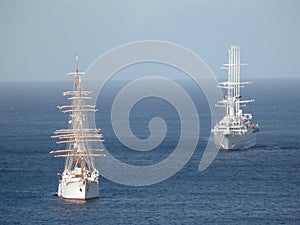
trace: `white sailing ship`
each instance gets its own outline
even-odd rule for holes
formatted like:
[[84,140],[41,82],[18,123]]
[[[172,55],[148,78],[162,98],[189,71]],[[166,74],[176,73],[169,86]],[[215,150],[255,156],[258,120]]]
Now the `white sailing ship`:
[[86,104],[86,100],[90,99],[89,94],[92,92],[81,90],[81,76],[85,74],[82,72],[78,72],[78,58],[76,55],[76,69],[74,73],[69,73],[69,75],[74,75],[75,79],[74,86],[74,90],[63,92],[63,95],[68,97],[71,102],[70,105],[59,106],[57,107],[65,113],[70,113],[69,125],[68,129],[55,130],[53,138],[57,138],[60,140],[56,144],[66,144],[66,150],[54,150],[49,153],[56,154],[55,157],[60,158],[65,158],[65,164],[64,171],[59,175],[60,177],[57,195],[65,199],[74,200],[85,200],[99,197],[99,172],[96,168],[93,159],[96,156],[102,156],[104,155],[99,153],[104,149],[94,148],[92,147],[94,142],[102,142],[102,134],[100,134],[100,129],[93,129],[89,128],[87,119],[88,113],[93,113],[97,111],[94,105],[90,105]]
[[226,114],[215,126],[212,130],[214,137],[215,142],[217,146],[221,149],[229,150],[234,149],[246,149],[256,145],[256,134],[259,130],[258,124],[251,124],[252,115],[248,113],[243,113],[241,106],[247,103],[254,102],[254,100],[241,100],[241,94],[240,90],[243,85],[253,83],[251,82],[240,82],[240,66],[242,65],[240,62],[240,46],[232,45],[228,52],[229,56],[229,60],[228,64],[223,64],[223,68],[228,69],[228,81],[219,83],[219,87],[228,90],[223,100],[219,101],[217,106],[226,107]]

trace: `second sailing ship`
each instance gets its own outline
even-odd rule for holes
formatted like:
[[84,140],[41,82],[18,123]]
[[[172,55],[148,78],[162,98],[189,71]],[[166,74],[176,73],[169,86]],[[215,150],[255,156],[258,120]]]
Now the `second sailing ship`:
[[217,106],[222,106],[226,108],[226,113],[224,117],[217,123],[212,131],[217,147],[227,150],[234,149],[246,149],[251,147],[256,144],[256,132],[260,130],[258,124],[251,124],[252,115],[248,113],[243,113],[241,108],[241,104],[251,103],[255,100],[241,100],[241,94],[240,87],[251,82],[241,82],[240,79],[240,46],[232,45],[228,51],[229,59],[228,64],[222,64],[228,71],[228,81],[219,83],[219,87],[224,89],[228,91],[224,96],[223,100],[219,101]]
[[66,158],[64,170],[60,175],[57,195],[65,199],[74,200],[85,200],[99,197],[99,172],[96,168],[94,162],[93,157],[98,156],[102,156],[104,155],[99,153],[104,149],[93,148],[93,143],[98,142],[102,142],[102,134],[100,134],[100,129],[90,129],[88,122],[88,113],[92,113],[96,112],[95,106],[86,104],[86,100],[90,99],[89,95],[90,91],[83,91],[81,88],[81,76],[85,74],[78,71],[78,58],[76,55],[76,68],[74,73],[69,73],[69,75],[74,75],[75,79],[74,86],[74,90],[63,92],[63,96],[68,96],[68,100],[72,101],[70,105],[59,106],[57,107],[65,113],[70,113],[69,125],[68,129],[55,130],[53,138],[59,138],[58,144],[66,144],[66,149],[62,150],[54,150],[49,153],[58,154],[54,157],[61,158]]

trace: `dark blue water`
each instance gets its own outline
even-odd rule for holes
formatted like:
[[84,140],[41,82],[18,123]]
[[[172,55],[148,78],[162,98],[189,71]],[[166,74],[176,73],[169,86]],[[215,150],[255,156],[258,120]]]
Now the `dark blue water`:
[[[53,158],[48,152],[57,148],[55,141],[49,138],[54,130],[66,127],[67,116],[57,110],[56,106],[65,104],[66,100],[61,96],[61,91],[71,89],[72,83],[0,83],[0,171],[1,183],[0,224],[211,224],[300,224],[300,218],[300,89],[300,79],[279,79],[277,80],[256,80],[254,85],[244,90],[245,97],[254,95],[256,102],[247,108],[254,116],[254,120],[260,124],[262,130],[258,134],[257,147],[243,151],[220,152],[216,159],[206,171],[199,172],[198,167],[202,154],[209,128],[205,120],[207,113],[203,108],[201,124],[202,135],[198,146],[191,160],[182,170],[169,179],[161,183],[143,187],[133,187],[117,184],[102,177],[100,185],[101,198],[86,202],[69,202],[53,196],[57,188],[57,173],[63,169],[63,160]],[[101,127],[106,139],[108,149],[121,160],[138,165],[147,165],[165,158],[172,150],[178,141],[179,134],[175,132],[168,133],[162,149],[157,149],[149,155],[137,155],[123,147],[114,136],[109,122],[109,107],[104,107],[98,114],[104,117],[96,124]],[[159,114],[166,120],[170,130],[177,131],[180,126],[176,113],[168,103],[157,99],[149,99],[140,103],[132,111],[132,128],[134,133],[141,138],[148,137],[147,123],[150,118]],[[111,100],[108,96],[102,101],[109,106]],[[191,87],[191,95],[199,92]],[[143,114],[139,113],[146,108]]]

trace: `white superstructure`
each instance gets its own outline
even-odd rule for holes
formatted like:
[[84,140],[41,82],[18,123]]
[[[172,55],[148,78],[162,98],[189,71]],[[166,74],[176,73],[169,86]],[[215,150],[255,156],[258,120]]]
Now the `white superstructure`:
[[68,129],[55,130],[53,138],[58,138],[57,144],[65,144],[67,149],[61,150],[54,150],[50,152],[58,158],[65,158],[65,164],[64,171],[60,175],[57,195],[65,199],[74,200],[85,200],[99,197],[99,173],[94,164],[93,157],[98,156],[102,156],[104,155],[99,153],[104,149],[93,148],[93,143],[98,142],[102,142],[102,134],[100,134],[100,129],[90,129],[88,123],[88,113],[92,113],[96,112],[95,106],[86,104],[86,100],[90,99],[89,94],[92,92],[81,90],[81,77],[84,73],[78,71],[78,58],[76,55],[76,69],[74,73],[69,73],[69,75],[74,75],[75,79],[74,86],[74,90],[63,92],[63,96],[68,96],[68,100],[72,101],[70,105],[59,106],[57,107],[65,113],[70,113],[69,125]]
[[229,60],[228,64],[223,64],[223,68],[228,69],[228,81],[219,83],[219,87],[225,89],[227,92],[223,100],[219,101],[217,106],[226,107],[226,114],[215,126],[212,130],[214,137],[215,142],[217,146],[221,149],[246,149],[251,147],[256,144],[256,132],[260,130],[258,124],[251,124],[252,115],[244,113],[241,108],[242,104],[253,102],[255,100],[241,100],[241,95],[240,88],[244,85],[252,82],[241,82],[240,79],[240,46],[232,45],[228,52],[229,56]]

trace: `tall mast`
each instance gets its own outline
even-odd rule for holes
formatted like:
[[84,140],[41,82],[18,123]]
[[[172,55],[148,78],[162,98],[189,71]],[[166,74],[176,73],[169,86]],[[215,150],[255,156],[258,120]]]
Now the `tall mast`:
[[236,116],[239,112],[240,108],[240,102],[239,100],[241,96],[240,95],[240,47],[238,46],[233,46],[233,49],[235,57],[235,72],[236,72],[234,76],[235,78],[235,84],[236,82],[235,89],[235,95],[236,109],[235,114]]
[[230,118],[238,117],[241,112],[240,108],[240,104],[243,103],[247,103],[255,101],[253,100],[246,100],[240,101],[241,96],[241,92],[240,91],[241,85],[252,83],[250,82],[241,82],[240,79],[240,69],[241,65],[245,65],[240,63],[240,46],[236,45],[231,45],[230,49],[228,49],[228,63],[223,65],[222,69],[223,68],[227,69],[228,71],[228,81],[226,82],[221,82],[219,86],[221,88],[227,89],[227,96],[224,96],[224,100],[218,102],[222,104],[221,106],[225,106],[226,108],[226,115]]
[[229,117],[233,118],[235,115],[236,117],[239,112],[240,108],[240,104],[239,100],[240,96],[240,47],[235,45],[232,45],[229,50],[229,61],[227,65],[228,67],[228,100],[231,102],[227,106],[229,113]]
[[78,57],[76,54],[75,61],[75,72],[67,73],[74,76],[74,90],[70,91],[63,92],[63,96],[67,96],[71,103],[70,105],[59,106],[57,107],[65,113],[70,113],[69,128],[65,129],[58,130],[54,132],[55,135],[51,137],[61,139],[56,143],[61,144],[66,144],[67,146],[66,150],[56,150],[49,152],[55,154],[60,154],[64,153],[66,155],[57,155],[57,158],[66,157],[65,170],[69,171],[76,167],[81,167],[82,170],[86,168],[95,168],[94,163],[91,157],[96,156],[103,156],[103,154],[95,154],[95,152],[101,151],[104,149],[94,148],[90,148],[90,143],[97,142],[102,142],[102,135],[99,129],[89,129],[88,124],[87,117],[87,113],[92,112],[96,112],[97,110],[95,105],[91,105],[85,104],[85,100],[90,99],[89,94],[92,92],[88,91],[81,91],[81,76],[85,74],[84,72],[79,72],[78,65]]
[[232,49],[230,49],[228,50],[229,54],[228,69],[228,94],[227,98],[228,102],[227,107],[227,112],[229,116],[229,117],[233,117],[234,113],[234,108],[232,103],[233,101],[235,89],[234,91],[234,77],[235,69],[232,65],[234,64],[234,55]]

